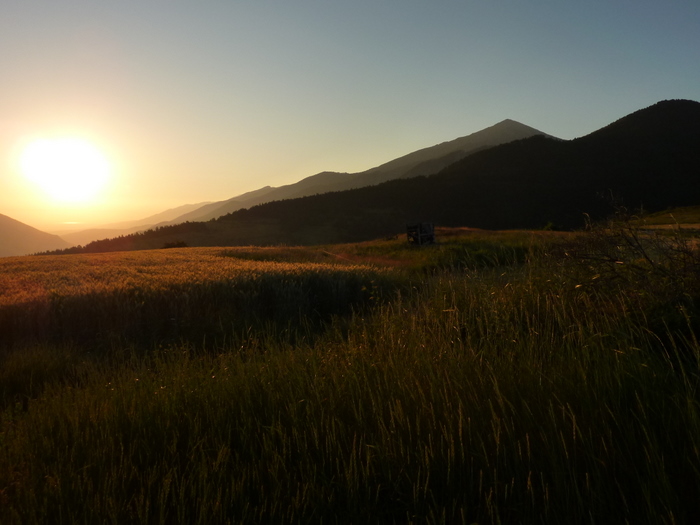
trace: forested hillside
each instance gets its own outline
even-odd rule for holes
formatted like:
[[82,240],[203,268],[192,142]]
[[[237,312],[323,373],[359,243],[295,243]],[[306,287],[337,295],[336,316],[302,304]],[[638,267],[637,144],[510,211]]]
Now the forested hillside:
[[158,248],[168,243],[180,241],[192,246],[267,244],[308,244],[358,241],[401,233],[406,222],[431,221],[441,226],[466,226],[490,229],[533,229],[547,227],[574,229],[584,226],[585,217],[603,218],[621,206],[633,210],[658,211],[673,207],[696,205],[700,200],[700,102],[677,100],[662,102],[634,113],[582,138],[567,141],[537,136],[483,150],[454,163],[433,176],[394,180],[376,186],[268,203],[232,213],[210,222],[168,227],[117,240],[90,244],[85,251]]

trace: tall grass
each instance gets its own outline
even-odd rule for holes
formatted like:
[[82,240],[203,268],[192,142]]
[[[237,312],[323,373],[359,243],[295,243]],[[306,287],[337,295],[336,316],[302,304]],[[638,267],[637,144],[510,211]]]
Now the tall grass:
[[[699,346],[693,328],[661,332],[630,286],[581,286],[584,271],[542,259],[515,266],[451,271],[422,276],[411,288],[401,287],[395,298],[349,316],[337,316],[317,338],[290,342],[260,329],[246,340],[214,352],[195,343],[167,345],[146,354],[125,349],[117,359],[70,357],[63,380],[48,382],[25,406],[11,405],[4,410],[0,440],[0,520],[5,523],[451,523],[694,523],[700,512],[700,423],[697,387]],[[54,347],[34,348],[37,356]]]
[[311,323],[348,312],[353,307],[378,298],[388,279],[384,270],[367,266],[244,260],[219,249],[199,248],[99,254],[14,258],[0,259],[0,344],[6,347],[27,342],[76,343],[110,347],[116,344],[138,343],[148,345],[185,340],[201,342],[205,338],[220,342],[239,332],[273,326],[283,329],[290,324]]

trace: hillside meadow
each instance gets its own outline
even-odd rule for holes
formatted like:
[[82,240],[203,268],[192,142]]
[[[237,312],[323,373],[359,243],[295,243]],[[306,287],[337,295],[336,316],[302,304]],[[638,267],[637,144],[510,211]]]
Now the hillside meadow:
[[578,233],[439,230],[437,245],[412,247],[401,237],[355,244],[299,247],[191,248],[100,254],[0,258],[0,523],[53,523],[696,523],[700,513],[700,401],[698,391],[700,348],[700,253],[684,234],[648,232],[626,222]]

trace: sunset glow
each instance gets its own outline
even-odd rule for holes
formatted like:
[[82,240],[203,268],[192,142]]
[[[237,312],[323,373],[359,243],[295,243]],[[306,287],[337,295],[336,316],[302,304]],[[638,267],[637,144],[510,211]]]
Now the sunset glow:
[[78,138],[57,138],[53,139],[37,139],[29,143],[23,150],[20,161],[23,174],[32,182],[37,185],[54,200],[69,203],[87,202],[96,196],[104,187],[110,176],[110,166],[104,155],[93,144]]
[[[361,173],[418,150],[478,132],[508,118],[565,140],[583,137],[632,112],[669,99],[700,100],[700,68],[690,65],[700,49],[700,2],[521,2],[417,1],[397,2],[128,2],[102,2],[33,0],[0,2],[0,43],[3,81],[0,102],[0,213],[41,230],[60,234],[67,222],[79,222],[89,229],[139,221],[179,207],[230,200],[267,187],[285,187],[322,172]],[[69,137],[89,142],[103,160],[93,161],[62,150]],[[19,165],[23,150],[30,145],[26,166]]]

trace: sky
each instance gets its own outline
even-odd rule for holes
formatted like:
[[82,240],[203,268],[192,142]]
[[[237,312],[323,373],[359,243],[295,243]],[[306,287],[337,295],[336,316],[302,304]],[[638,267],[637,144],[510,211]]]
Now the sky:
[[[509,118],[567,140],[586,135],[630,113],[665,99],[700,99],[700,3],[696,0],[590,0],[586,2],[543,0],[353,0],[274,0],[3,0],[0,11],[0,213],[48,232],[137,219],[180,205],[226,199],[261,187],[289,184],[322,171],[359,172],[421,148],[470,134]],[[102,192],[82,203],[61,202],[49,196],[23,173],[20,160],[23,149],[34,140],[76,137],[96,147],[111,167]]]

